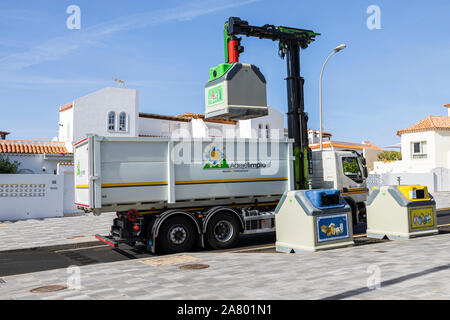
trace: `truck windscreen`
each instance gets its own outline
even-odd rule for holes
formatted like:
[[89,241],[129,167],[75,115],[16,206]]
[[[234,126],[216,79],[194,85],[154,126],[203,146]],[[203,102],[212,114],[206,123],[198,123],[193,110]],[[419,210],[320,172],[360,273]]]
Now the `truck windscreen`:
[[358,161],[359,160],[355,157],[342,157],[342,162],[344,175],[348,177],[354,181],[358,183],[362,183],[363,181],[363,177]]

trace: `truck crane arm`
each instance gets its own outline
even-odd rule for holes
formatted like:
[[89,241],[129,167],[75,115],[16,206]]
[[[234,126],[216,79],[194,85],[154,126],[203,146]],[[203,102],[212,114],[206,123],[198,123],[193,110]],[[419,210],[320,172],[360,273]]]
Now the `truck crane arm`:
[[240,44],[242,39],[237,37],[237,35],[244,35],[248,37],[256,37],[260,39],[267,39],[279,42],[279,54],[281,58],[287,58],[287,86],[288,108],[288,137],[294,139],[294,155],[295,157],[294,168],[295,189],[308,189],[308,174],[312,174],[311,155],[311,151],[308,146],[307,125],[308,117],[304,110],[304,95],[303,90],[304,80],[300,75],[300,48],[305,49],[314,41],[316,36],[321,35],[311,30],[300,29],[281,26],[268,25],[260,26],[250,26],[248,22],[236,17],[230,17],[225,26],[225,58],[227,63],[234,63],[239,62],[239,55],[244,51],[244,47]]

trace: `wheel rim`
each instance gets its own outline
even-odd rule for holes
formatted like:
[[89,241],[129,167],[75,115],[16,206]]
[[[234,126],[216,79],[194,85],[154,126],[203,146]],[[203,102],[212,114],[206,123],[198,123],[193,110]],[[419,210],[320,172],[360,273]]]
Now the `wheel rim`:
[[187,232],[185,228],[182,226],[178,225],[173,227],[172,227],[169,232],[169,238],[172,244],[179,245],[185,242],[187,238]]
[[230,222],[225,220],[221,220],[215,225],[214,230],[214,236],[216,240],[223,243],[228,241],[232,238],[233,234],[234,231],[233,226]]

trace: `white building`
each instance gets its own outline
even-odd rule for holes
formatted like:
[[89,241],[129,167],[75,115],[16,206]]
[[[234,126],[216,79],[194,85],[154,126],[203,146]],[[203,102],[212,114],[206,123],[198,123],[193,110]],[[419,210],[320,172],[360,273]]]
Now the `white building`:
[[244,138],[279,138],[284,137],[284,115],[274,108],[269,107],[269,114],[263,117],[247,120],[236,121],[220,120],[210,120],[199,114],[187,113],[177,116],[171,116],[139,112],[139,106],[138,91],[133,89],[115,88],[108,87],[78,99],[60,108],[59,132],[58,137],[60,142],[64,142],[68,150],[73,151],[72,144],[82,139],[88,134],[95,134],[103,136],[112,136],[135,137],[139,136],[154,137],[174,137],[187,136],[195,138],[218,137],[231,138],[235,137]]
[[[429,116],[407,128],[397,131],[397,135],[401,137],[401,146],[402,160],[398,161],[383,162],[379,161],[374,163],[374,169],[371,173],[378,175],[383,180],[383,184],[396,184],[399,179],[401,184],[416,184],[427,185],[430,192],[439,191],[450,191],[450,109],[447,116]],[[450,105],[445,105],[448,109]]]
[[73,159],[73,155],[67,150],[64,144],[60,142],[46,141],[14,140],[0,140],[0,155],[8,158],[12,161],[16,161],[20,163],[18,170],[18,174],[57,174],[59,163],[72,163]]
[[[401,144],[402,160],[398,161],[385,163],[379,162],[375,164],[375,173],[382,173],[390,172],[403,173],[428,173],[438,168],[450,169],[450,108],[447,116],[429,116],[424,119],[405,129],[397,130],[397,135],[401,137]],[[449,108],[450,104],[445,106]]]
[[72,143],[81,140],[89,133],[97,134],[103,136],[123,136],[134,137],[138,135],[138,90],[119,88],[105,88],[88,95],[77,99],[72,102],[61,107],[60,112],[59,129],[58,140],[65,143],[68,150],[72,151]]

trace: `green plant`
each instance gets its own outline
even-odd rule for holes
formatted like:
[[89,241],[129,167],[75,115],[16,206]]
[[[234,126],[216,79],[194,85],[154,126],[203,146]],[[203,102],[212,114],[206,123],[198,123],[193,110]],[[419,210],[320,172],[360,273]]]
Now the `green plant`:
[[385,151],[378,154],[377,157],[379,161],[391,161],[402,160],[402,155],[400,152],[394,151]]
[[1,155],[0,156],[0,174],[16,174],[18,170],[20,163],[17,161],[12,162],[9,158],[10,157],[5,157]]

